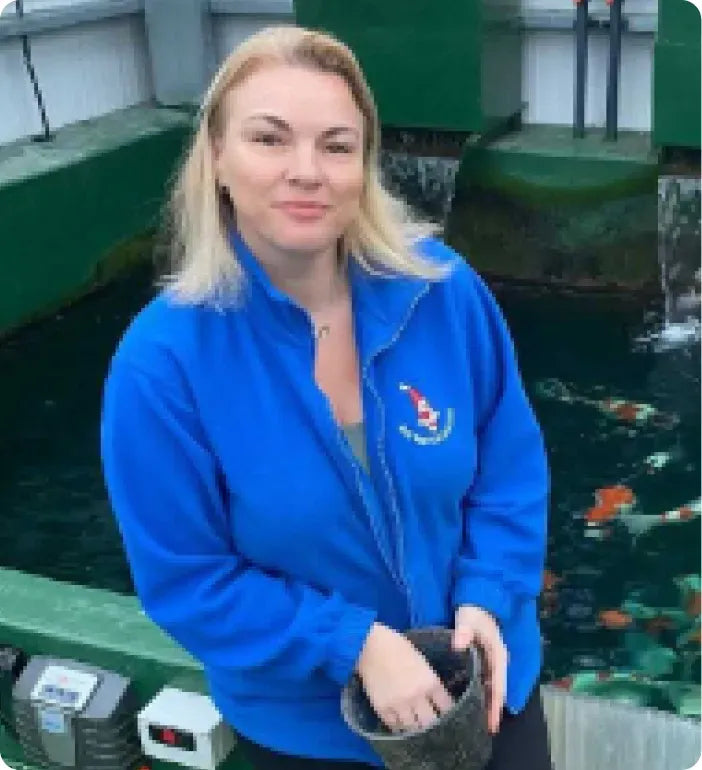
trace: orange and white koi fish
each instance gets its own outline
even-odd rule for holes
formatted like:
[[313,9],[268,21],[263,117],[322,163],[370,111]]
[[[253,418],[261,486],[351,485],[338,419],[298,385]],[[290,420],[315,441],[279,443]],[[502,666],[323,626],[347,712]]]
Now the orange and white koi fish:
[[702,500],[699,498],[679,507],[656,515],[645,514],[627,513],[620,514],[618,518],[634,537],[639,537],[653,528],[662,525],[686,522],[700,517],[702,513]]
[[628,490],[628,487],[619,486],[597,491],[598,501],[596,505],[585,513],[586,526],[593,528],[601,527],[616,520],[621,522],[633,537],[637,538],[657,526],[684,522],[699,518],[702,513],[702,500],[699,498],[677,508],[655,515],[630,512],[635,500],[632,492],[631,497],[623,491],[612,492],[611,490]]
[[665,427],[673,427],[679,423],[679,416],[662,412],[651,404],[616,398],[594,399],[574,394],[572,390],[558,379],[550,378],[537,383],[534,389],[537,396],[567,403],[579,403],[593,407],[606,416],[625,422],[640,425],[651,423]]
[[633,491],[625,485],[616,485],[595,490],[596,504],[585,512],[585,520],[588,526],[597,526],[610,521],[632,508],[636,501]]
[[662,631],[675,630],[680,630],[689,624],[690,620],[688,615],[684,610],[677,607],[652,607],[633,600],[627,599],[622,603],[620,610],[631,618],[647,632],[652,635],[659,635]]

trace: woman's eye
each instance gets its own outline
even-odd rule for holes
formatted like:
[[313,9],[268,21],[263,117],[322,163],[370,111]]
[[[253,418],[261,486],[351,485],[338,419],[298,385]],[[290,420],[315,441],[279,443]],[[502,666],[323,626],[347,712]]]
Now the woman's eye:
[[282,142],[281,138],[274,134],[258,134],[253,137],[253,141],[269,146],[273,146]]
[[349,153],[353,152],[353,148],[351,145],[338,143],[328,144],[327,148],[330,152],[335,153]]

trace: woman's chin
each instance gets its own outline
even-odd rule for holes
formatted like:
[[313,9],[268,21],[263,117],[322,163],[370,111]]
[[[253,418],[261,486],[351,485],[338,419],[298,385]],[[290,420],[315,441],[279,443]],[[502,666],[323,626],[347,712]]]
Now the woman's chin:
[[328,228],[322,228],[308,224],[284,228],[281,232],[277,240],[281,247],[295,251],[315,253],[326,249],[332,247],[338,238],[336,234],[330,232]]

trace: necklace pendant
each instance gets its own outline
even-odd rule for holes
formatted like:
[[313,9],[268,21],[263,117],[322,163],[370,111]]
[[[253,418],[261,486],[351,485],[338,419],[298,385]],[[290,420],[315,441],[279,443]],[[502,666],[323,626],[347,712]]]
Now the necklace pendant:
[[330,327],[328,324],[324,324],[317,327],[316,336],[317,340],[320,340],[327,336],[330,332]]

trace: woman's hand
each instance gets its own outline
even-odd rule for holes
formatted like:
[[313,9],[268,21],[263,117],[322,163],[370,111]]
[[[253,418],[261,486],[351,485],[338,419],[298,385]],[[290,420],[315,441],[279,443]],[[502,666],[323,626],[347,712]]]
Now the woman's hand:
[[404,635],[379,623],[375,623],[368,636],[356,668],[366,693],[376,713],[386,726],[394,732],[406,730],[416,730],[427,727],[437,720],[437,715],[448,711],[453,705],[453,700],[436,673],[422,654]]
[[452,643],[454,650],[463,651],[474,642],[482,649],[485,666],[484,676],[487,694],[488,730],[494,734],[498,731],[505,697],[507,660],[508,654],[496,621],[490,613],[478,607],[470,605],[464,605],[457,608],[455,615],[454,631]]

